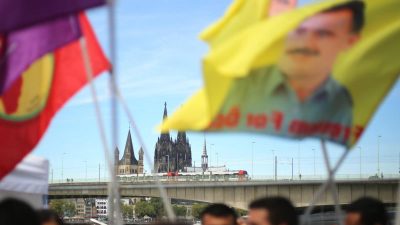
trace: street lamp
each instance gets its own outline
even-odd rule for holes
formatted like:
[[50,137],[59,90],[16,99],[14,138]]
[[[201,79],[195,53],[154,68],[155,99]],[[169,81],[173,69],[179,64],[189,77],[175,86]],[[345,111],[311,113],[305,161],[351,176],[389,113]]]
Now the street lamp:
[[298,165],[298,175],[300,179],[300,173],[301,175],[300,170],[300,141],[298,144],[298,161],[297,159]]
[[218,152],[216,152],[217,166],[216,164],[217,168],[219,163],[218,162]]
[[252,141],[252,180],[254,177],[254,143],[256,142]]
[[275,177],[276,176],[275,173],[275,155],[274,150],[270,150],[272,151],[272,156],[273,162],[272,167],[273,165],[273,171],[272,175]]
[[380,140],[381,136],[379,135],[377,138],[377,148],[378,146],[377,151],[377,176],[381,175],[380,174]]
[[315,157],[315,150],[313,147],[312,151],[313,149],[313,157],[314,171],[314,178],[316,175],[316,167],[315,162],[316,164]]
[[61,160],[62,158],[61,172],[61,182],[63,182],[63,159],[65,154],[66,156],[66,153],[64,152],[63,151],[62,156]]
[[84,161],[85,165],[85,180],[87,180],[87,160]]
[[209,156],[210,154],[209,160],[209,164],[211,168],[212,166],[211,160],[212,158],[212,147],[215,145],[211,143],[210,144],[210,151]]

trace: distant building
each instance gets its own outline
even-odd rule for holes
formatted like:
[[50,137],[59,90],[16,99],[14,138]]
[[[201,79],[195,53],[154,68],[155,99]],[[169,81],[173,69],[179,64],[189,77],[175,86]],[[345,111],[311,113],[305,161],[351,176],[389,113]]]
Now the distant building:
[[84,218],[85,216],[85,202],[83,198],[79,198],[75,200],[76,215],[77,217]]
[[95,201],[96,211],[97,209],[97,214],[99,218],[102,217],[107,217],[108,200],[109,199],[96,199]]
[[87,199],[85,199],[85,218],[97,218],[98,214],[97,216],[97,211],[95,205],[95,199],[91,198]]
[[[169,131],[161,134],[157,141],[155,146],[154,161],[154,171],[158,173],[173,171],[174,172],[184,171],[186,167],[192,167],[192,162],[191,147],[185,132],[178,132],[176,141],[170,137]],[[167,110],[165,102],[164,107],[163,119],[167,119]]]
[[143,158],[144,152],[141,146],[139,153],[139,160],[136,159],[134,152],[132,140],[130,130],[129,130],[125,146],[123,155],[121,159],[119,159],[119,151],[117,146],[114,152],[116,172],[117,175],[136,174],[143,174],[144,168]]

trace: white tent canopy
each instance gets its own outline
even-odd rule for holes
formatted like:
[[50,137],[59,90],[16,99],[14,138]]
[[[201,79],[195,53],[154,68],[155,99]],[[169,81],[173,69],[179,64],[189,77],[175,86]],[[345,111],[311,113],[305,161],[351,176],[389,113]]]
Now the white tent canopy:
[[48,192],[48,185],[49,163],[47,159],[31,155],[28,155],[18,164],[14,170],[0,181],[0,200],[10,197],[19,199],[29,203],[32,207],[37,208],[41,208],[45,205]]

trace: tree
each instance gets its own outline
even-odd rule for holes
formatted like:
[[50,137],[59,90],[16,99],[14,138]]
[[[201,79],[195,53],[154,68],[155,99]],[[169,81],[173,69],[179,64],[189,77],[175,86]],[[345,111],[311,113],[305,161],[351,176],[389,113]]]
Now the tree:
[[133,209],[134,209],[132,205],[122,205],[121,208],[122,214],[124,218],[132,218],[133,216]]
[[62,217],[68,216],[69,217],[75,216],[76,215],[76,211],[75,204],[72,202],[67,200],[59,199],[54,199],[56,200],[51,200],[49,205],[51,209],[53,209],[56,213]]
[[201,213],[207,206],[206,204],[196,203],[192,205],[192,216],[195,218],[200,219],[200,215]]
[[165,215],[166,215],[164,208],[163,202],[162,202],[161,198],[151,198],[150,201],[150,205],[154,208],[156,215],[156,217],[161,217]]
[[186,207],[184,206],[173,205],[173,209],[175,213],[176,216],[185,217],[186,215]]
[[238,216],[245,216],[249,213],[245,210],[241,209],[236,209]]
[[157,216],[156,211],[154,207],[151,203],[144,201],[140,201],[135,204],[135,211],[137,216],[140,217],[144,217],[145,215],[149,216],[153,218]]

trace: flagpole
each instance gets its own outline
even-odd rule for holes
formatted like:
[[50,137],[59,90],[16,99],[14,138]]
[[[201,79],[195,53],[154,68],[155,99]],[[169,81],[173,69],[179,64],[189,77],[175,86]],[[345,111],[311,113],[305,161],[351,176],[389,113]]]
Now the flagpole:
[[[81,50],[82,48],[82,54],[85,70],[89,85],[95,108],[97,123],[99,127],[100,137],[102,142],[104,155],[107,165],[110,169],[110,170],[114,171],[112,156],[110,153],[106,136],[104,123],[103,123],[101,111],[98,102],[96,90],[93,83],[93,73],[92,68],[90,65],[90,57],[88,51],[86,41],[84,36],[80,40]],[[109,204],[110,208],[114,206],[113,201],[113,196],[119,196],[118,189],[113,186],[119,185],[115,182],[115,177],[111,176],[111,181],[108,185]],[[118,220],[115,224],[110,221],[110,225],[118,225],[122,225],[122,221],[118,224]],[[100,164],[99,166],[99,176],[100,174]],[[120,210],[117,207],[116,210]],[[114,177],[114,181],[112,181],[113,179]],[[100,175],[99,180],[100,182]],[[118,205],[119,208],[119,204]]]
[[[115,17],[115,6],[116,0],[108,0],[108,14],[109,36],[109,50],[111,66],[110,73],[110,80],[111,102],[111,128],[112,134],[111,149],[117,146],[118,136],[118,120],[117,101],[116,96],[117,74],[116,44]],[[109,193],[109,202],[110,206],[109,221],[111,225],[122,225],[122,220],[120,210],[120,206],[119,189],[118,184],[116,178],[114,160],[111,164],[112,166],[108,168],[110,176]]]

